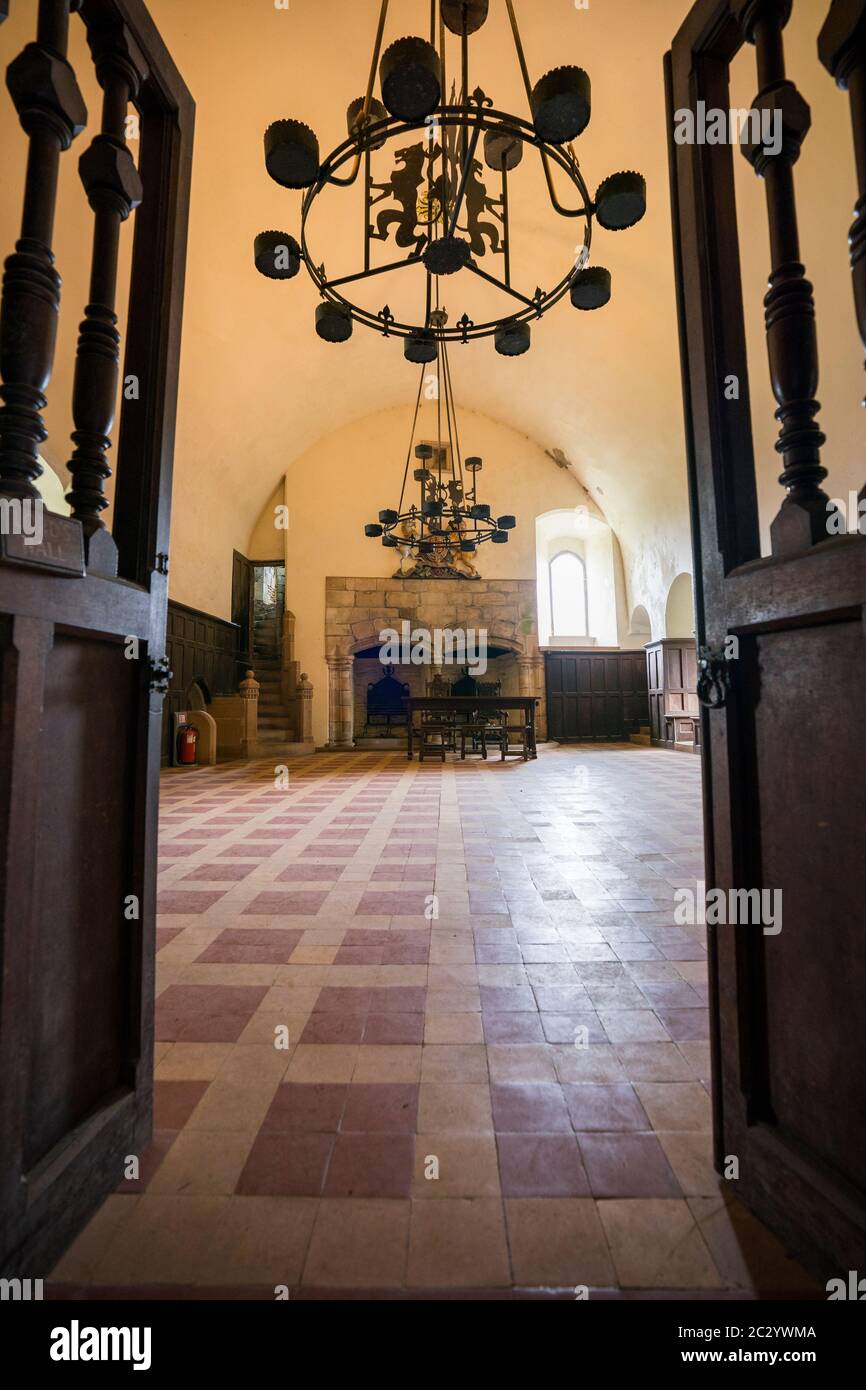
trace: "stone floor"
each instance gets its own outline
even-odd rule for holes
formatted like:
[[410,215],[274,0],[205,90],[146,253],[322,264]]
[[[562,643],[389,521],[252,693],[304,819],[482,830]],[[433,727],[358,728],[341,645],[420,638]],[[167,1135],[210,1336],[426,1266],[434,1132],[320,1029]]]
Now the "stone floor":
[[274,766],[256,763],[164,775],[160,866],[155,1140],[136,1181],[125,1179],[54,1272],[54,1295],[262,1296],[407,1296],[506,1297],[538,1290],[644,1297],[662,1292],[737,1298],[808,1290],[810,1284],[769,1235],[721,1189],[711,1164],[705,957],[702,929],[673,925],[672,893],[702,877],[699,759],[647,748],[544,749],[536,763],[411,764],[390,754],[318,755],[293,763],[288,788],[275,784]]

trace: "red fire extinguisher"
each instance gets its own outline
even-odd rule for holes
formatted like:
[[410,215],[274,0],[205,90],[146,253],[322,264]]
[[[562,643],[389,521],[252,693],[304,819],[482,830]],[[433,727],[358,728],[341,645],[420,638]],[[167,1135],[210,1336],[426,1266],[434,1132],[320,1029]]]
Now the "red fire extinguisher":
[[187,724],[178,726],[176,745],[178,763],[182,765],[191,765],[196,763],[197,757],[196,753],[198,733],[195,727]]

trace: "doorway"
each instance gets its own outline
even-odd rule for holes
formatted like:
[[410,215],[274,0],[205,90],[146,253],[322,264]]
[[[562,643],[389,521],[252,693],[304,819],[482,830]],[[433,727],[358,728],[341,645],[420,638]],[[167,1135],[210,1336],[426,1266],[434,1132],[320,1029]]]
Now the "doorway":
[[252,651],[254,662],[264,660],[269,662],[281,660],[285,601],[285,562],[253,563],[252,571],[253,625]]

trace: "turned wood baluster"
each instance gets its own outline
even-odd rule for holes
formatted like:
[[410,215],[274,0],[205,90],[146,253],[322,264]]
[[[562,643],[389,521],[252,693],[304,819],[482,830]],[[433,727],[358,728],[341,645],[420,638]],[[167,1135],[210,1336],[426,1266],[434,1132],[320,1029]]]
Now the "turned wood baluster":
[[[850,255],[857,321],[862,343],[866,349],[866,0],[833,0],[828,16],[819,36],[818,50],[821,60],[841,88],[849,92],[858,191],[854,221],[849,234]],[[859,498],[866,501],[866,484]]]
[[790,16],[792,0],[734,0],[734,9],[745,38],[755,45],[760,89],[752,106],[781,124],[781,148],[774,154],[772,140],[768,151],[757,132],[751,132],[742,149],[758,175],[764,179],[767,199],[772,268],[764,304],[771,381],[778,408],[776,418],[782,426],[776,446],[785,463],[779,481],[788,493],[771,527],[773,554],[782,556],[808,547],[828,537],[827,496],[819,485],[827,475],[819,456],[825,437],[817,423],[818,356],[813,293],[801,262],[793,170],[812,120],[809,107],[786,74],[782,32]]
[[87,112],[72,69],[66,58],[70,11],[78,8],[78,0],[40,0],[36,41],[28,44],[7,70],[7,84],[29,144],[21,233],[13,254],[6,260],[0,311],[0,400],[0,494],[29,500],[39,497],[33,482],[43,471],[37,454],[47,435],[42,416],[54,359],[61,281],[55,268],[52,247],[60,154],[86,126]]
[[73,399],[74,451],[68,465],[73,482],[67,497],[74,517],[81,521],[87,543],[89,568],[116,573],[117,550],[112,539],[106,534],[100,512],[108,505],[103,486],[112,473],[105,456],[110,446],[118,386],[120,337],[115,313],[120,225],[142,201],[142,183],[125,139],[128,103],[136,97],[146,70],[144,59],[127,29],[119,27],[88,34],[98,79],[103,89],[102,129],[80,160],[79,171],[94,217],[90,294],[78,340]]

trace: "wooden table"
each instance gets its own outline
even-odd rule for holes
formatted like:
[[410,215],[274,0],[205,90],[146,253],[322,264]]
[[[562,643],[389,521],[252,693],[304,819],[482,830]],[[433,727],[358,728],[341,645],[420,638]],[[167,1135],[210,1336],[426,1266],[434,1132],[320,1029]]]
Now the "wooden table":
[[408,717],[408,760],[413,758],[414,718],[415,712],[448,714],[459,713],[467,714],[516,710],[522,711],[530,731],[529,740],[530,756],[537,759],[536,728],[536,717],[537,697],[527,696],[442,696],[436,697],[409,697],[404,701]]

